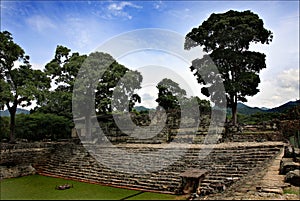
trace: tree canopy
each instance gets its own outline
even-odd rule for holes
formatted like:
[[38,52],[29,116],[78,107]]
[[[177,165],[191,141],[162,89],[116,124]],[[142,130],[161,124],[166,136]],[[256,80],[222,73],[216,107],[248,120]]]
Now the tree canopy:
[[[81,71],[79,78],[82,82],[83,89],[87,93],[89,89],[93,90],[91,86],[96,83],[94,91],[90,91],[89,94],[95,96],[95,108],[97,114],[104,114],[112,112],[111,103],[113,93],[118,82],[123,90],[127,87],[127,95],[131,85],[133,84],[124,85],[120,84],[120,79],[127,73],[134,73],[135,77],[130,78],[131,82],[137,82],[134,86],[139,89],[142,77],[137,71],[132,71],[115,61],[109,54],[98,52],[94,52],[89,55],[81,55],[76,52],[71,54],[71,49],[64,46],[58,45],[55,52],[54,58],[45,66],[45,71],[48,77],[52,79],[56,89],[49,91],[44,91],[47,95],[45,99],[39,101],[39,106],[35,110],[39,112],[48,113],[52,113],[67,117],[70,119],[73,117],[72,110],[72,96],[76,79],[81,68],[85,69],[85,72]],[[140,101],[140,97],[136,94],[131,94],[132,96],[127,96],[130,100],[130,108],[133,108],[135,102]],[[100,73],[102,73],[101,79],[99,76],[96,81],[92,76]],[[104,69],[105,63],[107,63],[107,70]],[[84,99],[87,97],[80,97]]]
[[159,92],[158,93],[158,97],[156,100],[157,103],[166,110],[179,109],[180,107],[180,102],[181,100],[182,102],[186,95],[186,91],[184,89],[180,88],[179,84],[175,82],[170,79],[166,78],[165,78],[159,82],[156,86]]
[[[230,10],[224,13],[213,14],[198,27],[191,30],[186,36],[184,48],[188,50],[197,46],[202,46],[204,51],[208,53],[209,58],[211,58],[218,69],[218,72],[223,81],[228,105],[232,109],[233,123],[236,124],[237,120],[237,101],[247,102],[246,96],[253,96],[259,92],[258,85],[260,83],[259,72],[266,67],[265,61],[266,55],[259,52],[249,51],[249,47],[251,42],[264,44],[268,44],[272,41],[273,35],[271,31],[264,28],[263,20],[256,14],[248,10],[239,12],[237,11]],[[190,68],[196,77],[199,83],[204,85],[201,91],[204,95],[209,96],[214,99],[218,98],[208,91],[214,91],[216,79],[206,80],[202,77],[206,76],[203,70],[206,66],[208,58],[204,56],[203,58],[194,60],[192,66]]]
[[54,58],[50,62],[46,64],[45,68],[45,72],[50,79],[53,80],[54,90],[44,90],[45,96],[37,101],[39,106],[35,108],[35,111],[39,112],[56,114],[62,116],[72,119],[72,95],[75,79],[81,66],[85,60],[87,56],[85,55],[81,55],[76,52],[71,54],[71,49],[60,45],[58,45],[55,52]]
[[[4,31],[0,33],[0,49],[0,70],[1,68],[0,74],[1,82],[0,89],[0,103],[2,108],[7,107],[10,113],[10,141],[14,142],[15,117],[17,106],[21,106],[23,107],[31,105],[32,101],[43,96],[42,90],[50,88],[50,79],[40,70],[33,70],[29,62],[29,56],[25,55],[24,51],[19,45],[14,42],[10,32]],[[21,63],[19,66],[17,62]]]

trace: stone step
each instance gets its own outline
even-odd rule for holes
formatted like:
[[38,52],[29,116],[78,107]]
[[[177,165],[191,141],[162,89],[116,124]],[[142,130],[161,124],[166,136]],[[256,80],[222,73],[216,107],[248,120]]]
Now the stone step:
[[[259,166],[265,161],[273,157],[279,152],[280,148],[275,146],[258,146],[248,148],[242,147],[213,149],[205,159],[199,160],[198,154],[203,150],[199,149],[189,150],[183,158],[182,160],[176,162],[163,170],[143,175],[129,174],[122,172],[118,172],[108,168],[100,164],[85,153],[76,152],[68,158],[62,158],[54,156],[45,161],[43,165],[39,166],[39,171],[44,174],[54,175],[61,177],[66,177],[78,180],[83,180],[110,185],[120,186],[133,188],[173,192],[177,189],[181,183],[181,179],[179,174],[183,172],[187,167],[192,168],[206,169],[210,171],[206,178],[202,181],[201,186],[209,188],[221,182],[228,185],[246,175],[255,167]],[[155,152],[155,148],[135,148],[128,151],[135,153],[146,153],[150,150]],[[101,159],[109,162],[110,157],[114,157],[113,148],[111,152]],[[155,157],[162,157],[155,153],[151,152],[148,155]],[[236,178],[233,180],[227,178],[229,178]],[[119,164],[113,164],[117,166]],[[123,148],[125,150],[129,149]]]

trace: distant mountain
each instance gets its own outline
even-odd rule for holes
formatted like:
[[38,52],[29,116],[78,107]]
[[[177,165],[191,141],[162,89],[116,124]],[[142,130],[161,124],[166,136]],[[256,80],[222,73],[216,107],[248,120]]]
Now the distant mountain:
[[[246,115],[249,115],[254,114],[258,112],[265,113],[269,113],[273,112],[282,113],[286,112],[286,111],[295,106],[300,104],[300,100],[295,100],[297,101],[290,101],[284,104],[274,108],[268,109],[270,108],[261,107],[263,108],[253,107],[248,106],[245,104],[240,102],[239,101],[237,105],[238,113]],[[230,107],[227,111],[227,114],[231,115],[231,110]]]
[[[19,108],[17,108],[16,114],[30,114],[30,111],[25,109]],[[0,116],[10,116],[10,114],[8,110],[3,110],[5,111],[1,110],[0,112]]]
[[[257,113],[274,113],[272,112],[282,113],[286,112],[286,111],[295,106],[300,104],[300,100],[295,100],[297,101],[290,101],[284,104],[274,108],[258,107],[251,107],[241,102],[238,102],[237,106],[238,112],[239,114],[250,115]],[[139,112],[141,111],[145,111],[154,110],[151,108],[147,108],[143,106],[137,106],[133,107]],[[227,114],[230,115],[231,115],[231,110],[229,107],[227,110]]]
[[269,110],[271,108],[261,107],[258,109],[265,110]]
[[290,109],[291,108],[296,106],[300,104],[300,100],[295,100],[297,101],[290,101],[282,105],[268,110],[267,112],[277,112],[282,113]]
[[140,112],[141,111],[147,111],[152,110],[152,109],[144,107],[145,106],[136,106],[133,108],[137,110],[136,111]]
[[243,114],[249,115],[254,114],[258,112],[263,112],[265,111],[257,107],[250,107],[244,104],[239,102],[237,105],[237,107],[238,113]]

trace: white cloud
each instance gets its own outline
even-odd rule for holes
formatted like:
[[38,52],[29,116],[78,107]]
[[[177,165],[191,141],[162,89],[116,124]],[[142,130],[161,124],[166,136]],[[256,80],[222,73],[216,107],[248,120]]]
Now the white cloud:
[[[84,50],[84,52],[85,52],[92,47],[93,49],[95,45],[95,41],[93,41],[93,34],[95,34],[95,28],[96,30],[98,26],[99,28],[99,23],[98,23],[93,20],[88,19],[84,18],[68,17],[65,21],[61,26],[63,31],[67,36],[72,46],[75,46],[76,51]],[[98,36],[102,34],[100,33],[99,32]]]
[[153,87],[142,87],[142,89],[138,90],[137,93],[141,98],[141,103],[139,103],[135,104],[139,106],[139,105],[144,106],[150,108],[157,108],[155,107],[159,105],[158,104],[155,100],[157,99],[158,91],[155,86],[151,86]]
[[295,91],[299,90],[299,69],[289,69],[284,71],[276,77],[279,78],[276,80],[278,84],[278,86],[286,90],[287,91]]
[[294,100],[299,97],[299,13],[291,13],[280,18],[275,23],[277,25],[270,28],[274,35],[273,41],[268,45],[251,45],[250,50],[261,52],[266,54],[266,62],[267,68],[261,71],[260,75],[261,81],[259,86],[260,92],[254,96],[248,98],[249,102],[245,103],[250,106],[269,107],[269,108],[276,107],[291,100]]
[[289,101],[299,99],[299,69],[291,68],[278,73],[277,75],[270,79],[266,80],[259,85],[260,92],[256,95],[248,98],[248,102],[247,105],[251,106],[266,107],[271,108],[276,107]]
[[[44,70],[44,67],[45,65],[37,63],[34,63],[30,62],[30,59],[29,61],[32,69],[37,70]],[[24,65],[24,63],[18,60],[17,59],[14,63],[14,68],[18,68],[19,66]]]
[[153,3],[153,8],[159,11],[161,11],[165,9],[166,7],[166,5],[162,2],[164,1],[158,1]]
[[132,17],[128,12],[124,11],[126,7],[137,8],[135,9],[140,9],[143,7],[138,5],[137,5],[130,2],[122,1],[123,2],[112,3],[107,6],[109,7],[107,7],[110,12],[109,14],[110,14],[116,17],[124,17],[128,19],[132,19]]
[[32,69],[37,70],[42,70],[43,72],[45,65],[43,64],[35,63],[31,63],[32,67]]
[[54,23],[47,17],[46,16],[36,15],[31,17],[26,20],[29,26],[31,26],[31,27],[39,32],[47,31],[47,30],[51,29],[55,29],[56,27]]
[[109,10],[123,10],[126,6],[136,8],[142,8],[142,7],[137,5],[130,2],[128,2],[122,1],[124,2],[114,3],[110,4],[108,7]]
[[151,100],[155,99],[155,96],[153,96],[148,93],[146,93],[142,94],[143,101],[144,100]]

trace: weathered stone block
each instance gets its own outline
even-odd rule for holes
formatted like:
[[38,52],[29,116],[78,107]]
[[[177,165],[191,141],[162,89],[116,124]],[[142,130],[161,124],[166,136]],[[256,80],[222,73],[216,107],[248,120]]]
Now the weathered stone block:
[[300,148],[294,148],[294,157],[296,158],[300,158]]
[[263,188],[260,190],[259,191],[259,192],[270,193],[278,194],[282,195],[283,193],[283,192],[282,188],[275,187],[271,188],[273,187],[266,187],[268,188]]
[[291,146],[285,146],[284,149],[284,156],[282,157],[287,158],[293,158],[294,156],[294,148]]
[[296,186],[300,186],[300,170],[298,169],[296,170],[290,171],[286,174],[285,181],[286,182],[290,183],[291,184]]
[[293,161],[293,158],[282,158],[281,162],[280,163],[280,174],[285,174],[289,172],[290,171],[297,170],[295,169],[300,169],[300,164],[296,162]]
[[30,165],[18,165],[10,167],[4,166],[0,166],[0,179],[12,178],[24,176],[28,175],[32,175],[36,173],[36,170]]

